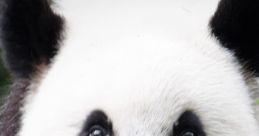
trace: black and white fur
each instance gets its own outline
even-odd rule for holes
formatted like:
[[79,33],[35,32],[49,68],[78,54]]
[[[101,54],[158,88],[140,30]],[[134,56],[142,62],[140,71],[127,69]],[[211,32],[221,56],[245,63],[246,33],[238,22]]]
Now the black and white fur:
[[257,90],[257,78],[259,71],[258,41],[259,11],[257,0],[161,0],[105,0],[68,0],[64,1],[54,0],[1,0],[1,46],[4,51],[7,66],[13,74],[14,84],[1,111],[0,136],[92,136],[96,134],[108,136],[177,136],[191,133],[200,136],[259,136],[259,127],[256,118],[256,110],[253,102],[256,96],[252,96]]

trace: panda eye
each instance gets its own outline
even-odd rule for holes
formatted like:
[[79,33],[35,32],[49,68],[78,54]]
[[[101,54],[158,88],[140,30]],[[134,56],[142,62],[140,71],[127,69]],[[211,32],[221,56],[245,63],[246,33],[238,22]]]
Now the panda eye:
[[203,132],[203,127],[201,122],[199,118],[196,114],[191,111],[187,111],[183,113],[176,122],[173,127],[173,135],[171,136],[206,136],[204,130]]
[[105,113],[103,111],[97,110],[93,112],[87,117],[87,118],[85,122],[81,132],[80,132],[79,136],[111,136],[113,135],[112,124],[109,120]]
[[101,126],[97,125],[95,125],[91,127],[89,131],[89,134],[86,136],[109,136],[109,134],[107,130]]
[[181,136],[196,136],[196,134],[194,132],[190,131],[186,131],[182,133]]

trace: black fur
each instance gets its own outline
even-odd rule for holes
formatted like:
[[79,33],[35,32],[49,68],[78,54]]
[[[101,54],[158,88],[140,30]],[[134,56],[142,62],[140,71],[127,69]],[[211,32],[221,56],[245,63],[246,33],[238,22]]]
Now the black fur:
[[62,39],[61,35],[63,27],[63,21],[61,17],[54,14],[49,5],[50,0],[0,0],[0,26],[1,42],[0,46],[3,51],[6,63],[14,78],[14,83],[10,90],[10,93],[0,111],[0,136],[15,136],[19,130],[21,125],[21,118],[22,112],[20,111],[23,106],[25,97],[26,97],[31,80],[30,77],[36,72],[39,65],[49,64],[52,58],[56,53],[58,49],[58,42]]
[[211,21],[210,24],[213,34],[218,38],[222,45],[234,51],[237,57],[239,58],[240,62],[244,63],[244,62],[248,64],[249,69],[256,73],[257,76],[259,76],[259,0],[221,0],[221,2],[219,3],[217,11]]
[[4,5],[2,5],[3,9],[2,15],[1,34],[1,40],[2,44],[7,65],[10,69],[12,74],[16,77],[21,78],[28,78],[36,71],[35,67],[38,65],[43,63],[48,64],[50,60],[56,53],[58,49],[58,43],[61,38],[61,31],[63,26],[63,22],[62,18],[54,14],[50,7],[48,0],[1,0]]

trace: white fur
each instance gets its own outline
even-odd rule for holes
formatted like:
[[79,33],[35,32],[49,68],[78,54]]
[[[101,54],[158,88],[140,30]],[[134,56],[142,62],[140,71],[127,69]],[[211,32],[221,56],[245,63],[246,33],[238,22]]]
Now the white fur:
[[101,109],[106,112],[113,123],[116,136],[167,136],[171,130],[174,122],[184,110],[190,109],[197,113],[204,125],[207,136],[258,136],[259,132],[253,113],[247,87],[239,71],[239,67],[232,55],[225,49],[221,48],[217,42],[209,36],[207,28],[208,22],[216,8],[218,0],[85,0],[57,1],[55,11],[63,15],[67,20],[66,36],[63,48],[33,98],[28,99],[24,108],[23,127],[17,136],[78,136],[84,121],[89,113],[96,109]]

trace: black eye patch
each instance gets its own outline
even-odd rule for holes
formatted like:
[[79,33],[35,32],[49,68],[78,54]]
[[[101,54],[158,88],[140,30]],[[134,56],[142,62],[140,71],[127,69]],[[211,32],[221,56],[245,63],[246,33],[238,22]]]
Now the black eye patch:
[[205,132],[203,131],[203,127],[201,122],[199,118],[196,114],[191,111],[185,111],[179,118],[175,123],[173,127],[173,132],[172,136],[206,136]]
[[103,111],[99,110],[96,110],[92,112],[87,118],[81,132],[80,132],[79,136],[112,136],[113,134],[112,124],[109,120],[107,116]]

